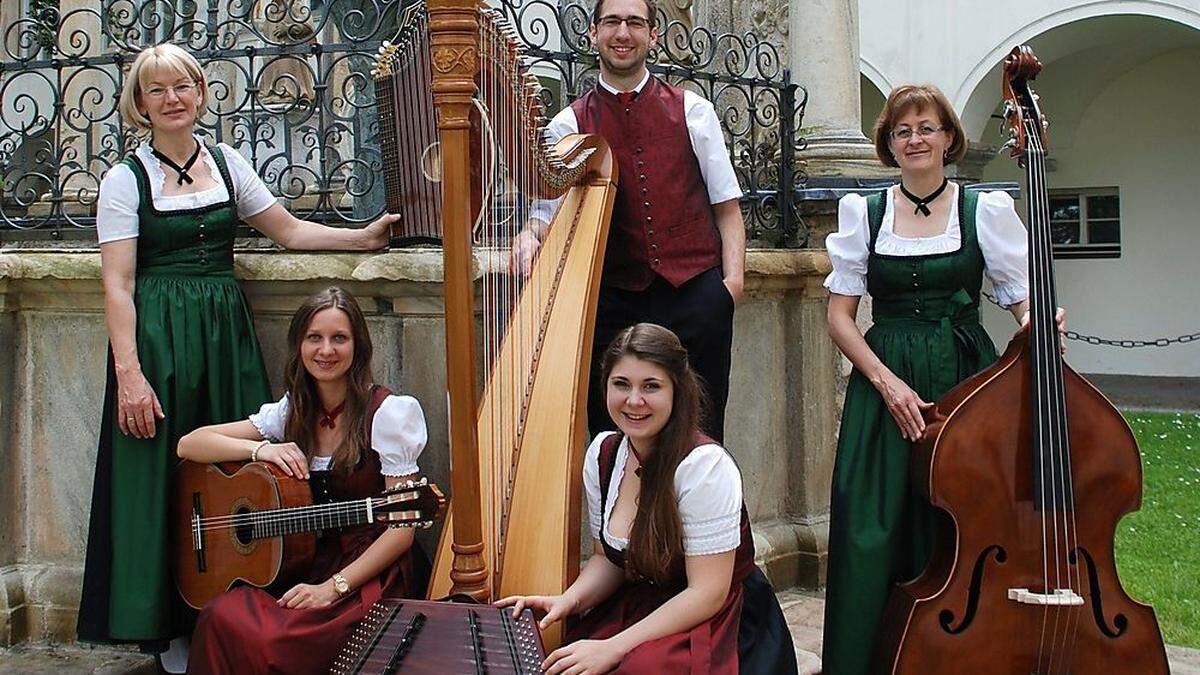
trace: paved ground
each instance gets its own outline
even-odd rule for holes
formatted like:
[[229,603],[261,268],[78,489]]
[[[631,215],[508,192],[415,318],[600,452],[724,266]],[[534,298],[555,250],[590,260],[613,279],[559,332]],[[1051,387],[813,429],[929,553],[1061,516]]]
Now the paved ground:
[[1200,412],[1200,378],[1188,377],[1154,377],[1123,375],[1110,375],[1090,374],[1085,377],[1113,401],[1118,408]]
[[[9,650],[0,649],[0,673],[27,675],[68,675],[81,674],[104,675],[153,675],[155,671],[153,660],[135,653],[88,649],[79,647],[45,648],[22,647]],[[779,594],[780,602],[791,630],[797,654],[800,675],[813,675],[820,672],[820,652],[823,610],[823,600],[820,592],[789,590]],[[1172,675],[1200,675],[1200,650],[1168,647]]]

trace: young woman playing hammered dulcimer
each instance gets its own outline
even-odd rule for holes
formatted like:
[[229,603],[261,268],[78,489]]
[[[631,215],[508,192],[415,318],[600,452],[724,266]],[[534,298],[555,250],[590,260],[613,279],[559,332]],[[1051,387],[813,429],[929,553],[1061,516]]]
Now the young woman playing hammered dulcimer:
[[576,614],[587,612],[567,634],[567,644],[549,655],[544,665],[547,674],[652,673],[795,673],[796,667],[792,642],[770,585],[755,564],[749,520],[743,503],[741,475],[729,452],[699,431],[702,391],[678,337],[659,325],[642,323],[621,331],[603,356],[602,369],[608,410],[619,431],[598,434],[586,453],[583,475],[594,551],[575,582],[560,596],[512,596],[497,603],[520,612],[527,606],[544,613],[542,627]]
[[[373,382],[371,372],[372,344],[363,314],[352,295],[332,287],[310,298],[294,313],[288,332],[289,359],[285,372],[287,394],[277,402],[268,403],[246,420],[199,428],[180,440],[177,453],[186,460],[207,463],[247,459],[272,463],[291,476],[309,480],[315,503],[369,498],[403,481],[418,478],[417,460],[428,440],[423,413],[415,398],[393,394]],[[198,617],[187,670],[194,675],[226,673],[312,675],[328,673],[337,654],[372,604],[382,597],[422,597],[429,564],[416,545],[411,528],[387,529],[381,525],[367,525],[324,533],[317,541],[316,555],[306,578],[277,597],[261,589],[241,585],[210,601]]]

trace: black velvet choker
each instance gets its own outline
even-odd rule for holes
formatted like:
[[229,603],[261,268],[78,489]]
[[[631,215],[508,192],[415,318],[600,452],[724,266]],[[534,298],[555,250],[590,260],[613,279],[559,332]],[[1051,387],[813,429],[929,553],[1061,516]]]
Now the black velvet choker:
[[925,197],[919,197],[906,189],[902,182],[900,184],[900,189],[903,195],[915,204],[914,215],[919,214],[927,217],[931,215],[928,205],[937,199],[944,191],[948,184],[948,179],[943,177],[943,183],[934,191]]
[[173,169],[178,173],[177,185],[183,185],[185,182],[189,184],[193,183],[194,179],[187,173],[195,164],[200,154],[201,147],[199,142],[197,141],[195,150],[187,161],[181,166],[177,164],[171,159],[151,146],[152,155]]

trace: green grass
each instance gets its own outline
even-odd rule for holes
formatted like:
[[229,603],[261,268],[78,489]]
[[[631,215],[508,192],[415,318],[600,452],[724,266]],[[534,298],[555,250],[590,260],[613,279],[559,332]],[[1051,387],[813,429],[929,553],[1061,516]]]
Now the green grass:
[[1153,604],[1165,642],[1200,649],[1200,415],[1188,413],[1157,413],[1129,411],[1125,415],[1137,438],[1143,458],[1144,482],[1141,509],[1125,517],[1118,525],[1115,544],[1118,567],[1123,586],[1133,598]]

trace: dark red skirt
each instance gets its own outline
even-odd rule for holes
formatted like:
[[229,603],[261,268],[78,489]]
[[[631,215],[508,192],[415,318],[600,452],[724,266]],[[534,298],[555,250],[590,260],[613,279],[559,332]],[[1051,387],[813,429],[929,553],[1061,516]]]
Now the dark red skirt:
[[[628,653],[613,674],[642,675],[648,673],[690,673],[694,675],[738,674],[739,670],[738,651],[739,626],[744,592],[740,582],[733,588],[718,612],[689,631],[670,635],[643,643]],[[568,642],[584,639],[608,639],[644,618],[676,594],[679,589],[665,591],[660,587],[645,583],[627,583],[608,599],[586,614],[566,636]]]
[[[415,541],[412,548],[376,577],[326,608],[318,609],[287,609],[276,604],[277,596],[258,588],[243,586],[230,590],[209,603],[199,615],[192,640],[188,669],[190,675],[219,674],[255,675],[278,674],[299,675],[328,673],[334,660],[351,633],[372,605],[382,597],[411,597],[424,592],[421,576],[424,556]],[[332,538],[319,541],[317,559],[306,583],[321,583],[358,557],[373,542],[374,537]]]

